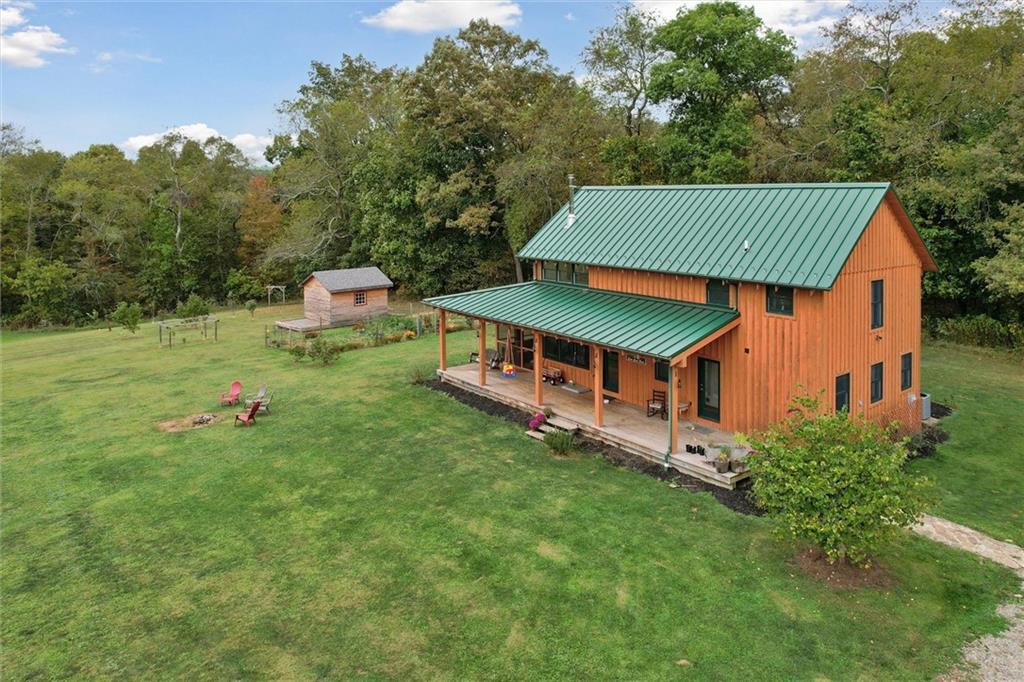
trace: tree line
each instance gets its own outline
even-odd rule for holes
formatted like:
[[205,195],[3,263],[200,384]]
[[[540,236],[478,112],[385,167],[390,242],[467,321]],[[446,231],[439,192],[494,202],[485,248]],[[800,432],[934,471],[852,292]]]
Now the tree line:
[[220,301],[256,298],[265,284],[295,284],[313,269],[378,265],[409,294],[428,295],[515,281],[525,274],[514,254],[568,197],[567,174],[581,184],[891,181],[940,267],[924,281],[926,311],[940,317],[985,312],[1006,321],[1020,321],[1024,310],[1024,10],[1018,5],[975,0],[937,18],[922,19],[914,1],[894,0],[884,5],[854,4],[824,33],[821,46],[801,54],[787,35],[764,26],[751,10],[733,2],[703,3],[664,23],[629,5],[619,9],[612,24],[595,31],[581,56],[586,78],[557,71],[540,43],[479,20],[454,35],[438,38],[416,68],[381,67],[360,56],[343,55],[337,66],[313,61],[308,80],[279,109],[285,124],[265,153],[271,169],[254,171],[231,143],[217,137],[200,143],[171,134],[129,159],[114,145],[97,145],[68,157],[42,148],[8,124],[0,136],[0,257],[4,320],[12,324],[67,323],[105,317],[122,301],[137,302],[154,315],[193,295]]

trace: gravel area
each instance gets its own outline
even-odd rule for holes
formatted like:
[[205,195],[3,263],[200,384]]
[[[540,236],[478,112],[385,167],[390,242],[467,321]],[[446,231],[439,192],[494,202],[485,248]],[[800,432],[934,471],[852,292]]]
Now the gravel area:
[[953,670],[939,677],[937,682],[1019,682],[1024,679],[1024,603],[1019,602],[1024,595],[1020,593],[1016,595],[1017,602],[1004,604],[997,609],[998,613],[1010,622],[1010,628],[997,635],[988,635],[966,645],[963,650],[963,663]]

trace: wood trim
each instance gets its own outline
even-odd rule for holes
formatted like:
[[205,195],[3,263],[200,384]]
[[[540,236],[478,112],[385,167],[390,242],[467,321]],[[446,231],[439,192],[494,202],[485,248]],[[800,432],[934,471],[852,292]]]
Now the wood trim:
[[543,363],[542,352],[538,349],[538,345],[542,346],[543,342],[543,335],[534,334],[533,364],[534,382],[534,401],[537,406],[541,407],[543,403],[543,384],[542,377]]
[[439,363],[439,367],[442,371],[447,370],[447,359],[446,336],[447,318],[446,311],[442,309],[439,313],[439,321],[438,325],[439,335],[439,352],[440,358]]
[[486,336],[487,324],[482,318],[479,322],[479,342],[478,346],[479,356],[479,385],[482,386],[486,385],[487,361],[487,340]]
[[592,364],[594,375],[593,391],[594,395],[594,425],[599,428],[603,426],[603,389],[602,391],[603,379],[602,373],[603,367],[603,349],[596,346],[591,346],[594,350],[594,360]]
[[685,367],[689,357],[739,326],[743,318],[736,318],[718,330],[709,335],[693,346],[671,360],[671,366],[679,365]]
[[669,388],[670,392],[669,407],[670,433],[670,453],[675,453],[678,449],[679,426],[678,421],[679,397],[679,367],[675,365],[670,366]]

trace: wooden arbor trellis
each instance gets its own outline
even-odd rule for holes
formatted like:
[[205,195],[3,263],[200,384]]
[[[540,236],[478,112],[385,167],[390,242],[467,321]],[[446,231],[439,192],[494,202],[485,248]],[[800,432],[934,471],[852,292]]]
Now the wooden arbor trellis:
[[266,285],[267,295],[267,306],[271,305],[271,300],[273,292],[279,292],[281,297],[281,301],[283,304],[286,300],[286,289],[285,285]]

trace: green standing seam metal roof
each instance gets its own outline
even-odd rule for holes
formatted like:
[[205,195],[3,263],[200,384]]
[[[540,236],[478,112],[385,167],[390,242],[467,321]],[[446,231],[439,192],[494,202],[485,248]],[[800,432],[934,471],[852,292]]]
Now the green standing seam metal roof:
[[554,282],[534,281],[524,283],[424,299],[428,305],[456,313],[535,330],[540,332],[654,357],[663,360],[670,360],[740,316],[737,311],[723,306],[685,302],[613,292]]
[[582,187],[574,193],[574,223],[567,227],[568,204],[562,207],[519,252],[520,259],[547,260],[816,289],[830,289],[890,187],[889,183],[809,184]]

